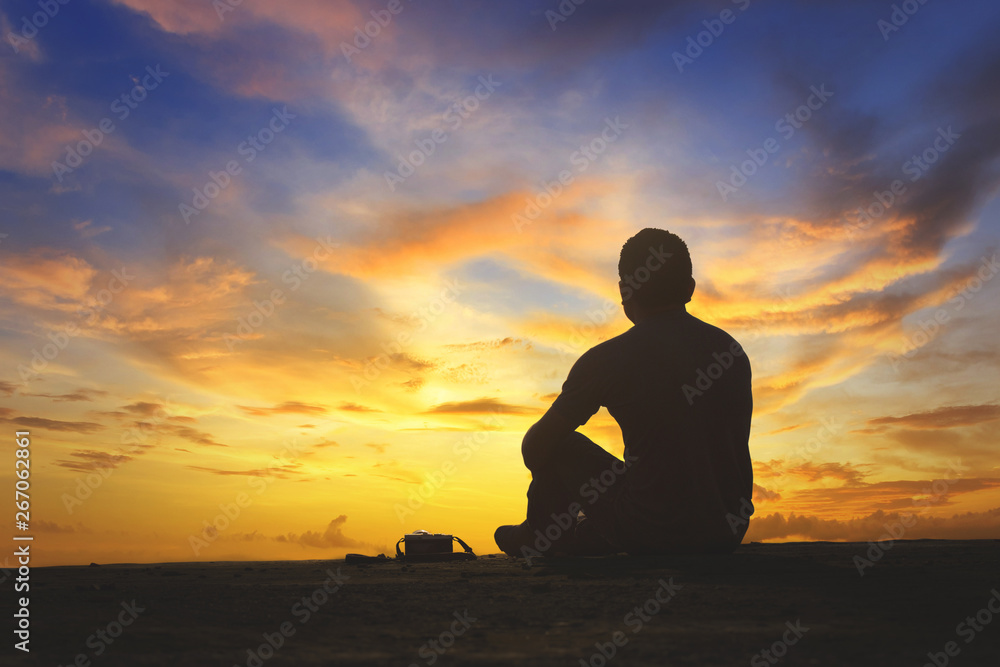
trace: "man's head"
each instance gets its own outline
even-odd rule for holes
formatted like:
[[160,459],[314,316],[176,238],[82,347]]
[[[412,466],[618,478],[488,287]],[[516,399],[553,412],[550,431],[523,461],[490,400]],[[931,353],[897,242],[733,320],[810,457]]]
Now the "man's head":
[[626,314],[631,320],[636,321],[635,315],[642,316],[647,313],[668,308],[681,307],[690,301],[695,285],[692,275],[692,264],[687,245],[676,235],[662,229],[646,228],[627,240],[622,248],[618,268],[622,301]]

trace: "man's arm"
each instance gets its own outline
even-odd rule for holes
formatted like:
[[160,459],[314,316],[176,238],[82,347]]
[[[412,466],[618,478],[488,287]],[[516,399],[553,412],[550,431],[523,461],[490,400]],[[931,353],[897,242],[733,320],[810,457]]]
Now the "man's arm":
[[553,447],[575,431],[575,426],[558,412],[550,408],[535,424],[528,429],[522,441],[522,454],[525,465],[530,470],[534,471],[549,460]]

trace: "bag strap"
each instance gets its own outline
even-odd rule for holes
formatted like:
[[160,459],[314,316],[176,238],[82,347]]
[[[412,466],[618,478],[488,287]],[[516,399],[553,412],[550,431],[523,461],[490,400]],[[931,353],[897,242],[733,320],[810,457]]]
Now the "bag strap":
[[462,540],[458,536],[453,536],[453,540],[458,542],[464,549],[465,553],[472,554],[473,558],[476,558],[476,556],[471,548]]

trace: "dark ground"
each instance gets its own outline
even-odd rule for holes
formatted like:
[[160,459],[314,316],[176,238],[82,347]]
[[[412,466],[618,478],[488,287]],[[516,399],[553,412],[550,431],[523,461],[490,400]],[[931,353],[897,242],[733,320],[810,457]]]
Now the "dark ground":
[[[604,665],[596,643],[616,652],[609,665],[925,665],[936,652],[939,665],[1000,665],[1000,615],[986,609],[994,588],[1000,591],[1000,540],[898,542],[860,576],[852,558],[866,553],[869,544],[811,543],[747,545],[729,557],[617,558],[541,561],[526,569],[521,561],[498,556],[460,563],[345,565],[343,561],[208,563],[41,568],[32,570],[30,656],[13,649],[8,628],[0,665],[70,665],[83,653],[80,665],[220,665],[493,665]],[[300,603],[339,570],[344,584],[311,611]],[[287,624],[281,648],[260,662],[248,655]],[[656,613],[655,592],[672,579],[677,594]],[[132,623],[108,644],[95,634],[98,629],[117,635],[119,615]],[[431,639],[451,646],[440,655],[428,643]],[[632,611],[648,602],[645,620]],[[135,621],[123,607],[136,601]],[[953,657],[944,654],[947,642],[954,642]],[[958,625],[980,613],[975,625]],[[467,612],[468,628],[455,618]],[[786,623],[800,626],[798,639]],[[772,649],[782,658],[760,653]],[[7,581],[5,599],[13,596]]]

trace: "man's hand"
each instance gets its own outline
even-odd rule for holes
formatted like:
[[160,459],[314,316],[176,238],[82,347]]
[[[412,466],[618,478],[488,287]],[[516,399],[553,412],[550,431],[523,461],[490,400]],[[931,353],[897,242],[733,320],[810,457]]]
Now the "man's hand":
[[561,415],[550,408],[539,421],[529,428],[522,442],[522,456],[527,469],[534,471],[547,463],[555,446],[575,431],[575,426]]

